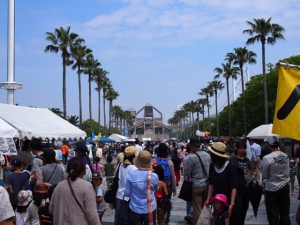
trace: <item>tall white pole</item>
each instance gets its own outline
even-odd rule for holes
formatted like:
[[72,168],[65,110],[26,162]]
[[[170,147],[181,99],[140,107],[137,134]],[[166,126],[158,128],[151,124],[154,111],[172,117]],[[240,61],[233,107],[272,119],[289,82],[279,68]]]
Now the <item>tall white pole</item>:
[[[13,83],[14,81],[14,56],[15,34],[14,30],[15,24],[15,11],[14,0],[9,0],[8,5],[8,40],[7,59],[7,82],[9,83]],[[7,95],[8,99],[7,101],[9,105],[13,105],[14,103],[14,91],[15,90],[11,89],[7,91]]]

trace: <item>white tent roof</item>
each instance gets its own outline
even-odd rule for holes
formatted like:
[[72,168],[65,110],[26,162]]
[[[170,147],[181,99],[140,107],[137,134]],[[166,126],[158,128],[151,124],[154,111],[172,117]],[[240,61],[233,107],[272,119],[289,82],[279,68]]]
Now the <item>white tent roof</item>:
[[86,133],[78,128],[67,121],[61,118],[52,112],[48,109],[17,106],[12,105],[0,104],[0,118],[2,119],[19,131],[20,138],[26,138],[30,139],[34,137],[43,139],[47,138],[52,139],[52,138],[59,139],[72,139],[77,138],[77,139],[86,137]]
[[0,137],[7,138],[19,137],[18,131],[13,127],[0,118]]
[[126,137],[118,134],[113,134],[108,137],[109,138],[115,140],[116,142],[120,142],[125,139],[126,139]]

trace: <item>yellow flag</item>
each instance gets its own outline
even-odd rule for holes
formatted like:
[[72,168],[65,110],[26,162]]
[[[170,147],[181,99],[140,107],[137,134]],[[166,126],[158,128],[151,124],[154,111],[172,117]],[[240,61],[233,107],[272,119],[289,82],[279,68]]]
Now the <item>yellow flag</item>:
[[286,68],[280,65],[279,72],[278,83],[276,105],[274,119],[273,124],[273,128],[272,132],[280,135],[295,139],[300,140],[300,101],[299,103],[300,97],[300,70],[292,68]]
[[101,132],[100,134],[99,132],[98,137],[101,138],[102,136]]

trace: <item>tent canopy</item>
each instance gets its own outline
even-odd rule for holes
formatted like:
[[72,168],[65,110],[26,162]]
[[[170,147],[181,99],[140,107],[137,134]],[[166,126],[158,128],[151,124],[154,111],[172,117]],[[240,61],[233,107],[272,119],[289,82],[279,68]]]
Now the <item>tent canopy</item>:
[[19,137],[19,134],[17,130],[13,127],[0,118],[0,137],[7,138]]
[[117,142],[115,140],[107,138],[107,137],[104,136],[98,140],[100,141],[98,142],[102,143],[109,142],[107,143],[112,143]]
[[47,138],[52,139],[77,139],[82,138],[83,140],[86,136],[86,133],[62,118],[58,116],[52,112],[48,109],[17,106],[12,105],[0,104],[0,118],[16,129],[19,133],[19,138],[26,138],[30,139],[35,137],[45,139]]
[[122,140],[126,139],[126,137],[118,134],[113,134],[111,135],[107,138],[115,140],[117,142],[122,142]]

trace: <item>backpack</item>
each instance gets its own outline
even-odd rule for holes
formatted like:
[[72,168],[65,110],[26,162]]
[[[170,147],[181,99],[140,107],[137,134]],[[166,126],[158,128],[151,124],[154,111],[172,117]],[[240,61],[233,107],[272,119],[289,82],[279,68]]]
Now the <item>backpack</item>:
[[166,158],[163,160],[158,157],[156,157],[156,159],[158,163],[158,165],[162,166],[164,169],[164,174],[165,180],[164,180],[166,184],[170,183],[171,181],[171,176],[170,169],[168,164],[168,160],[170,159]]
[[207,146],[204,144],[202,144],[201,149],[202,150],[206,152],[208,152]]

